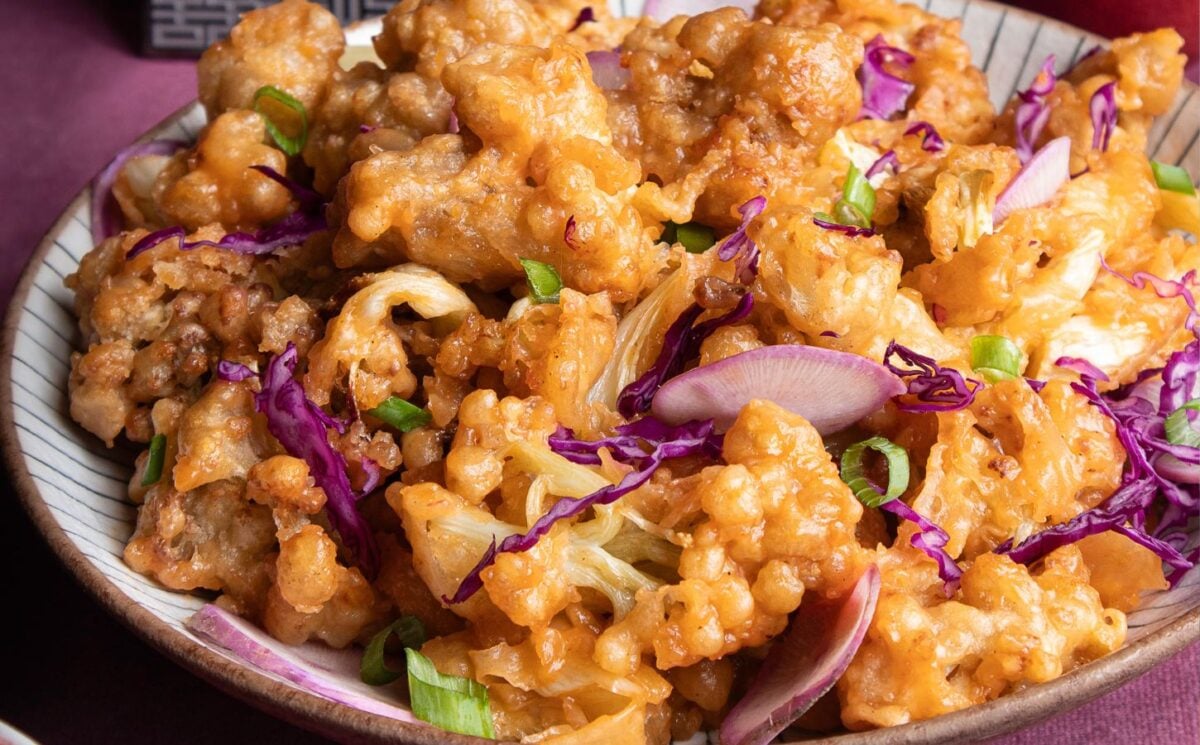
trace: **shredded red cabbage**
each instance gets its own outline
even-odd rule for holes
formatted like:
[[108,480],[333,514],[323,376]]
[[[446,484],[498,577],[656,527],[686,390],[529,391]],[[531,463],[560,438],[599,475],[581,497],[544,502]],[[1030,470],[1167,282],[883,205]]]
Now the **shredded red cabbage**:
[[577,224],[574,215],[570,215],[567,220],[564,229],[563,238],[565,243],[570,249],[575,250],[578,248],[575,238],[577,228]]
[[382,474],[381,469],[377,462],[373,459],[365,456],[361,461],[361,466],[365,475],[365,480],[359,494],[361,497],[371,493],[380,483],[382,479]]
[[165,228],[149,233],[131,247],[127,254],[127,259],[131,259],[169,240],[179,240],[181,251],[204,247],[219,248],[242,254],[253,255],[267,254],[286,246],[298,245],[317,233],[328,228],[324,214],[325,200],[316,192],[291,180],[266,166],[256,165],[250,167],[279,183],[290,191],[299,204],[299,209],[273,225],[252,233],[238,232],[227,234],[218,241],[202,240],[191,242],[186,241],[186,229],[178,226]]
[[[716,456],[720,454],[721,436],[714,432],[712,420],[696,421],[672,427],[647,417],[619,429],[616,436],[592,443],[575,440],[569,431],[562,428],[552,438],[551,447],[573,459],[582,458],[589,449],[593,455],[602,447],[608,447],[615,458],[635,467],[618,484],[610,485],[584,497],[560,499],[523,534],[510,535],[497,544],[494,540],[477,564],[462,580],[453,597],[441,599],[448,604],[462,603],[483,587],[482,572],[494,563],[499,553],[529,551],[558,521],[574,518],[594,506],[610,504],[648,482],[655,471],[665,460],[693,455]],[[596,455],[594,460],[575,460],[579,462],[599,463]]]
[[359,124],[359,132],[362,134],[367,134],[371,132],[375,131],[376,127],[372,125],[364,124]]
[[576,30],[586,23],[596,22],[596,19],[594,9],[590,6],[586,6],[582,8],[568,32],[572,32]]
[[1116,125],[1117,111],[1114,92],[1115,88],[1115,82],[1110,82],[1098,88],[1089,101],[1089,109],[1093,130],[1092,149],[1103,152],[1107,150],[1111,136]]
[[889,73],[884,65],[891,64],[904,69],[914,62],[914,57],[903,50],[888,45],[882,35],[878,35],[866,45],[863,63],[859,70],[859,79],[862,89],[863,104],[859,114],[859,119],[887,119],[904,109],[908,98],[915,88],[913,84]]
[[813,223],[822,228],[827,230],[844,233],[850,237],[868,237],[876,235],[876,231],[869,228],[864,228],[852,225],[845,225],[838,223],[825,220],[819,217],[813,217]]
[[[1190,270],[1181,280],[1168,280],[1141,271],[1128,278],[1101,261],[1107,271],[1138,289],[1150,289],[1163,299],[1180,298],[1190,309],[1185,325],[1197,337],[1181,350],[1172,354],[1163,368],[1144,370],[1135,381],[1111,392],[1101,392],[1096,385],[1108,377],[1089,362],[1076,358],[1062,358],[1057,363],[1081,376],[1071,387],[1114,422],[1117,436],[1128,456],[1121,487],[1097,507],[1036,534],[1014,547],[1011,541],[996,549],[1022,563],[1033,561],[1059,547],[1093,534],[1114,530],[1156,553],[1171,569],[1168,578],[1173,585],[1200,559],[1200,549],[1186,556],[1182,553],[1200,505],[1200,448],[1171,443],[1165,435],[1165,418],[1200,393],[1200,317],[1190,285],[1195,285],[1196,273]],[[1160,515],[1153,532],[1146,529],[1151,513]]]
[[722,241],[718,248],[717,255],[720,260],[725,261],[737,258],[736,268],[739,280],[746,285],[752,282],[757,273],[759,252],[755,242],[747,235],[747,230],[752,220],[762,213],[767,203],[765,197],[758,196],[741,205],[738,209],[742,219],[740,226]]
[[869,167],[863,176],[868,180],[890,167],[894,171],[899,171],[899,160],[894,150],[888,150]]
[[1015,120],[1017,141],[1016,150],[1021,162],[1026,164],[1033,155],[1036,142],[1047,122],[1050,114],[1047,98],[1054,88],[1057,78],[1054,71],[1055,55],[1049,54],[1029,88],[1018,93],[1021,103],[1016,107]]
[[[330,522],[367,576],[373,578],[379,569],[379,552],[369,526],[357,510],[357,497],[351,487],[344,458],[329,442],[327,428],[333,428],[343,433],[346,425],[332,417],[306,397],[303,386],[293,377],[299,356],[295,346],[289,342],[286,350],[269,361],[266,371],[260,376],[261,390],[255,397],[255,408],[266,416],[268,429],[290,455],[305,461],[315,482],[326,493],[326,512]],[[241,381],[257,375],[247,367],[230,361],[220,361],[216,373],[224,380]]]
[[945,143],[933,125],[925,121],[916,121],[903,132],[905,136],[918,134],[922,136],[922,141],[921,148],[927,152],[939,152],[944,149]]
[[[944,412],[960,410],[969,406],[982,386],[982,382],[965,377],[955,369],[940,366],[933,359],[892,341],[885,351],[883,363],[890,371],[906,382],[908,395],[914,396],[917,402],[896,399],[896,405],[902,411],[913,413]],[[901,368],[889,361],[893,353],[910,368]]]
[[92,185],[91,212],[91,227],[93,243],[98,244],[121,231],[121,210],[112,193],[112,189],[122,169],[131,158],[154,155],[169,156],[186,147],[188,143],[172,140],[157,140],[133,145],[119,152],[96,178]]
[[718,328],[738,322],[747,317],[753,308],[754,301],[752,293],[746,293],[732,310],[723,315],[697,324],[697,320],[706,310],[698,304],[694,304],[684,311],[668,329],[664,337],[662,349],[651,368],[621,391],[617,401],[618,411],[628,419],[649,410],[653,396],[665,381],[682,372],[685,363],[699,355],[701,343]]
[[900,499],[894,499],[882,504],[879,508],[917,525],[918,531],[911,536],[911,544],[937,562],[939,575],[944,584],[944,591],[947,597],[952,596],[957,588],[962,576],[962,571],[951,556],[944,550],[949,540],[949,536],[944,529],[918,513]]

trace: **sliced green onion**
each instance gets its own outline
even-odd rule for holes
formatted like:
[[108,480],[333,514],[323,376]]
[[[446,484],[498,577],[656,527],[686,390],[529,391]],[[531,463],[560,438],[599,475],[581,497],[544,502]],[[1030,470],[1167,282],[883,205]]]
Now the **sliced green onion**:
[[393,396],[366,412],[402,432],[408,432],[412,430],[429,424],[432,416],[428,410],[418,407],[401,398]]
[[1013,342],[1005,337],[994,335],[978,335],[971,340],[971,365],[973,370],[983,376],[990,384],[1018,377],[1021,371],[1021,352]]
[[522,258],[520,262],[525,272],[528,285],[532,299],[537,303],[557,303],[563,284],[560,276],[552,265],[534,260]]
[[[903,448],[881,436],[876,436],[850,446],[843,453],[840,464],[840,477],[851,489],[859,501],[870,508],[876,508],[899,497],[907,488],[910,478],[910,472],[908,454]],[[880,493],[866,476],[864,471],[863,458],[867,449],[871,449],[883,455],[887,461],[888,475],[888,484],[885,492]]]
[[385,658],[386,645],[389,638],[394,634],[405,649],[417,649],[426,641],[426,632],[420,620],[413,616],[403,616],[377,633],[369,642],[363,654],[360,664],[360,677],[364,683],[374,686],[386,685],[398,679],[404,672],[390,669],[387,665]]
[[1196,194],[1195,188],[1188,173],[1184,168],[1155,161],[1151,161],[1151,166],[1157,186],[1161,189],[1190,196]]
[[141,483],[142,486],[148,486],[160,481],[164,464],[166,444],[166,436],[162,434],[157,434],[152,437],[149,446],[149,455]]
[[869,228],[876,204],[876,195],[874,189],[861,171],[851,163],[843,187],[843,195],[839,205],[844,204],[847,208],[851,208],[865,222],[858,227]]
[[675,225],[675,242],[682,244],[687,252],[697,254],[705,252],[715,244],[716,240],[714,230],[710,227],[694,222]]
[[1200,448],[1200,431],[1193,426],[1189,419],[1188,411],[1200,411],[1200,397],[1187,402],[1170,414],[1164,422],[1164,426],[1167,439],[1171,444],[1191,447]]
[[[306,111],[302,103],[288,93],[274,86],[263,86],[257,90],[254,96],[254,110],[263,117],[268,132],[281,150],[290,156],[295,156],[303,150],[308,137],[308,121]],[[299,120],[299,135],[294,138],[286,135],[274,121],[262,109],[262,102],[263,98],[275,101],[295,112]]]
[[412,648],[405,648],[412,713],[417,717],[448,731],[494,739],[495,737],[487,690],[482,684],[470,679],[439,673],[430,660]]

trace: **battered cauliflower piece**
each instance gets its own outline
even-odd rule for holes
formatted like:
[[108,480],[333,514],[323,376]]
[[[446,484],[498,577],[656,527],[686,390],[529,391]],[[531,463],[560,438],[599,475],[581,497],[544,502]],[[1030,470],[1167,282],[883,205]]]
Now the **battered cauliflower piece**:
[[799,606],[806,591],[834,597],[843,591],[860,575],[865,559],[854,532],[864,509],[839,476],[817,432],[802,418],[768,401],[751,401],[725,436],[723,455],[727,465],[706,468],[689,499],[699,503],[703,511],[683,548],[678,565],[679,582],[639,593],[634,611],[601,633],[595,652],[597,663],[614,674],[634,671],[642,654],[651,652],[659,670],[691,665],[703,659],[718,659],[744,648],[759,646],[785,629],[789,614]]
[[199,97],[211,121],[228,110],[253,108],[254,93],[264,86],[275,86],[300,101],[308,112],[312,112],[323,97],[331,75],[345,47],[344,34],[335,16],[319,5],[305,0],[284,0],[278,3],[246,13],[230,33],[230,37],[209,47],[198,62]]
[[346,375],[348,390],[361,410],[373,408],[393,395],[408,399],[417,387],[415,377],[408,368],[407,359],[398,330],[391,318],[393,309],[406,304],[421,317],[433,319],[449,318],[451,323],[474,310],[474,305],[460,289],[429,268],[414,263],[365,277],[367,284],[344,303],[338,315],[329,323],[324,337],[313,346],[309,356],[309,369],[304,381],[307,395],[319,405],[328,404],[333,390]]
[[178,433],[178,454],[171,476],[177,490],[186,492],[215,481],[230,479],[245,480],[250,470],[273,448],[273,441],[266,431],[265,420],[257,415],[254,408],[253,393],[246,384],[215,380],[181,418]]
[[222,225],[229,231],[249,231],[283,217],[291,210],[292,200],[287,188],[250,167],[257,165],[266,166],[280,173],[287,172],[287,159],[283,152],[267,144],[265,123],[262,117],[251,111],[231,111],[218,117],[203,131],[195,148],[176,155],[158,177],[154,189],[158,212],[166,225],[183,225],[189,232],[214,223]]
[[[1088,584],[1089,572],[1076,546],[1066,546],[1050,554],[1036,574],[1005,556],[988,553],[980,555],[964,574],[958,599],[931,603],[927,591],[910,583],[916,578],[905,569],[903,556],[885,558],[881,566],[883,585],[874,618],[862,646],[837,685],[844,724],[852,729],[891,726],[938,715],[994,699],[1022,685],[1047,681],[1118,648],[1124,641],[1126,626],[1124,613],[1102,605],[1098,593]],[[934,574],[930,586],[938,583]]]

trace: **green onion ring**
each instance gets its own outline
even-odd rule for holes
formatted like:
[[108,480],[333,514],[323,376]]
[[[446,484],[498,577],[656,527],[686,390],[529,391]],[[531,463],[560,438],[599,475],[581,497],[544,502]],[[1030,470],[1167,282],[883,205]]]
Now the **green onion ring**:
[[[308,138],[308,120],[306,111],[302,103],[286,92],[273,86],[263,86],[257,90],[254,96],[254,110],[263,117],[268,133],[283,152],[290,156],[295,156],[303,150]],[[261,101],[265,98],[273,100],[292,110],[297,114],[300,124],[300,135],[294,138],[285,134],[271,118],[261,109]]]
[[[842,455],[840,465],[840,477],[851,489],[857,499],[868,507],[876,508],[899,497],[907,488],[910,478],[910,466],[907,452],[901,447],[881,436],[875,436],[850,446]],[[863,458],[867,449],[871,449],[885,456],[888,468],[888,484],[885,492],[881,494],[865,475],[863,463]]]
[[1021,352],[1013,342],[1005,337],[996,335],[978,335],[971,340],[971,365],[973,370],[983,376],[990,384],[1018,377],[1021,371]]
[[366,647],[360,662],[360,677],[364,683],[374,686],[386,685],[398,679],[403,673],[392,669],[387,666],[385,658],[386,644],[389,638],[394,634],[406,649],[419,648],[426,640],[426,632],[420,620],[413,616],[402,616],[374,635]]
[[367,413],[383,421],[401,432],[408,432],[428,424],[431,420],[431,413],[427,410],[419,407],[399,397],[392,396],[377,406],[367,411]]
[[563,284],[560,276],[552,265],[531,259],[521,258],[520,262],[525,272],[527,283],[532,298],[537,304],[550,303],[557,303]]

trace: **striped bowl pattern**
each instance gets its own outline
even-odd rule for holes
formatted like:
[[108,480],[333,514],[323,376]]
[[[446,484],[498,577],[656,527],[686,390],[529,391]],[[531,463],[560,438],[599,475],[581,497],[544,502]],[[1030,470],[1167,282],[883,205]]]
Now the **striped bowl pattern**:
[[[121,553],[135,523],[136,509],[125,497],[134,452],[119,447],[110,451],[70,420],[66,395],[69,355],[80,343],[71,295],[62,282],[91,248],[87,189],[73,201],[33,256],[17,288],[5,323],[0,381],[0,411],[7,463],[26,507],[54,550],[98,600],[133,630],[176,661],[238,697],[282,717],[337,738],[359,741],[433,743],[480,741],[435,731],[413,720],[383,691],[357,684],[357,656],[309,646],[296,652],[307,664],[335,672],[358,685],[357,692],[379,703],[359,712],[307,692],[281,678],[253,668],[188,632],[182,624],[205,600],[167,590],[126,567]],[[1130,617],[1130,640],[1124,649],[1061,678],[987,704],[927,721],[873,732],[840,735],[818,741],[852,745],[941,742],[999,734],[1078,705],[1129,680],[1200,637],[1200,570],[1195,570],[1173,591],[1160,593]],[[982,1],[920,0],[924,8],[940,15],[961,18],[973,56],[988,76],[993,102],[998,108],[1032,77],[1047,54],[1055,53],[1060,70],[1103,40],[1069,26],[1021,11]],[[1187,84],[1168,113],[1150,130],[1149,149],[1155,159],[1186,166],[1195,181],[1200,173],[1200,98],[1195,87]],[[193,103],[146,135],[146,139],[193,139],[206,122],[203,110]],[[352,43],[365,43],[378,26],[369,23],[349,31]],[[611,0],[615,12],[629,13],[641,8],[637,0]]]

